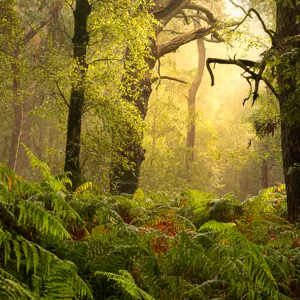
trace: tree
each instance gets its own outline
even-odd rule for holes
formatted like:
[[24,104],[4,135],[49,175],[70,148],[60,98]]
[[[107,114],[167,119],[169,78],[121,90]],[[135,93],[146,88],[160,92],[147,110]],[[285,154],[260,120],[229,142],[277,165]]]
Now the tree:
[[[149,7],[144,0],[121,0],[119,1],[81,1],[75,2],[74,18],[73,59],[75,65],[70,82],[72,83],[70,101],[66,100],[69,112],[68,122],[65,171],[70,173],[74,189],[81,182],[81,174],[95,158],[95,151],[92,158],[88,157],[92,152],[85,142],[91,141],[91,131],[96,130],[95,126],[101,127],[101,134],[105,139],[96,142],[97,151],[105,148],[104,152],[96,153],[97,157],[102,156],[97,162],[115,158],[114,149],[119,149],[119,137],[124,131],[136,129],[136,108],[126,101],[126,106],[121,96],[125,88],[121,83],[122,79],[127,80],[137,80],[130,74],[124,77],[125,69],[137,64],[143,70],[145,63],[138,57],[146,53],[144,40],[150,36],[149,27],[153,28],[152,19],[143,7]],[[106,166],[98,165],[95,169],[95,160],[89,173],[95,175],[104,174]],[[114,136],[114,143],[110,142]],[[127,121],[126,127],[123,120]],[[100,183],[103,184],[103,176]]]
[[75,61],[74,78],[72,85],[69,109],[67,127],[66,155],[65,160],[65,172],[70,173],[70,176],[74,189],[80,184],[81,178],[80,157],[81,135],[81,125],[83,110],[85,99],[85,80],[88,67],[86,60],[86,56],[89,37],[87,26],[88,18],[91,12],[91,6],[87,0],[76,0],[76,3],[74,13],[74,35],[72,40],[73,44],[73,57]]
[[204,40],[198,38],[197,42],[198,58],[198,65],[196,73],[193,81],[190,87],[188,95],[188,126],[186,140],[187,153],[186,154],[186,165],[188,176],[192,169],[192,162],[193,164],[195,154],[194,153],[195,142],[196,130],[196,123],[195,125],[196,117],[196,96],[202,80],[205,64],[205,47]]
[[[139,95],[131,96],[132,92],[127,93],[123,96],[127,101],[135,105],[142,121],[146,118],[148,108],[149,100],[152,90],[153,79],[151,74],[157,64],[163,56],[175,51],[182,46],[195,40],[201,39],[208,36],[212,36],[207,40],[222,40],[217,31],[227,26],[229,26],[217,20],[212,11],[208,9],[198,1],[194,2],[189,0],[172,0],[168,1],[155,1],[155,5],[150,12],[153,15],[157,22],[155,38],[149,38],[150,56],[145,57],[149,70],[144,77],[133,85],[129,85],[129,89],[137,91]],[[126,165],[118,163],[112,166],[111,182],[112,192],[121,193],[133,193],[137,188],[141,165],[145,157],[145,152],[142,145],[143,139],[143,133],[138,137],[132,137],[133,132],[129,131],[129,141],[119,153],[120,156],[123,156],[128,163]],[[162,33],[169,32],[168,25],[171,21],[178,20],[192,19],[203,22],[206,25],[184,32],[178,32],[171,30],[172,36],[161,42],[160,37]],[[128,72],[138,74],[140,70],[131,68]],[[168,76],[162,76],[162,78],[168,78]]]
[[278,61],[277,69],[278,97],[280,106],[281,126],[282,148],[284,174],[287,193],[288,215],[290,221],[295,222],[300,222],[300,108],[299,104],[300,94],[300,26],[299,22],[300,12],[300,5],[299,1],[287,1],[277,0],[277,27],[273,45]]
[[39,8],[36,2],[34,7],[38,13],[42,15],[41,19],[37,22],[33,23],[32,26],[28,26],[25,21],[21,19],[21,15],[27,19],[29,13],[26,10],[26,4],[13,1],[5,3],[1,2],[1,32],[5,38],[1,43],[1,47],[0,51],[5,55],[9,62],[11,76],[7,77],[11,80],[10,88],[12,92],[11,98],[12,98],[11,104],[14,118],[12,127],[8,161],[8,165],[11,169],[16,170],[18,166],[18,161],[20,154],[21,143],[25,141],[23,137],[24,125],[28,120],[28,105],[26,106],[25,92],[28,87],[25,80],[26,75],[26,65],[30,59],[26,52],[37,44],[38,37],[41,33],[53,20],[55,15],[57,15],[62,8],[62,3],[60,0],[52,1],[49,7],[47,4]]
[[[247,12],[241,24],[250,16],[253,14],[258,18],[265,32],[269,37],[271,41],[271,48],[264,53],[263,59],[259,62],[241,59],[231,59],[227,60],[212,58],[207,59],[207,66],[212,78],[212,86],[214,83],[214,77],[210,65],[211,63],[230,64],[237,65],[245,71],[244,75],[251,87],[251,92],[247,99],[248,101],[252,95],[254,103],[258,97],[260,82],[263,81],[278,100],[280,109],[282,157],[287,195],[288,217],[291,222],[299,222],[300,218],[300,136],[300,109],[298,103],[300,95],[299,83],[300,83],[299,75],[300,67],[299,63],[300,59],[300,42],[299,40],[300,28],[298,21],[300,13],[300,5],[299,1],[292,1],[276,0],[277,9],[276,22],[276,31],[274,32],[268,28],[257,10],[252,8]],[[275,76],[276,82],[271,82]],[[251,81],[254,83],[253,89]]]

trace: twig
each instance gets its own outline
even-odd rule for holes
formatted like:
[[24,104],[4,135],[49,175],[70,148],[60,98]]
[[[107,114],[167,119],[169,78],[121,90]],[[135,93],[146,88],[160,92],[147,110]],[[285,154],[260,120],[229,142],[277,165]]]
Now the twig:
[[67,100],[60,87],[58,81],[55,81],[55,83],[60,95],[67,107],[71,107],[70,106]]
[[174,77],[170,76],[163,75],[165,76],[160,76],[159,79],[162,80],[169,80],[174,81],[185,84],[189,84],[188,83],[187,81]]
[[104,62],[111,61],[115,61],[122,62],[125,60],[122,58],[101,58],[94,60],[88,63],[88,65],[94,64],[98,62],[101,62],[106,61]]
[[254,13],[256,15],[262,26],[264,31],[267,33],[271,40],[272,42],[274,38],[274,31],[268,29],[263,19],[257,10],[253,8],[251,8],[247,11],[240,5],[239,5],[232,0],[229,1],[236,7],[240,9],[244,12],[245,15],[243,19],[238,23],[234,29],[235,30],[243,24],[245,20],[249,17],[252,18],[251,12],[252,13]]

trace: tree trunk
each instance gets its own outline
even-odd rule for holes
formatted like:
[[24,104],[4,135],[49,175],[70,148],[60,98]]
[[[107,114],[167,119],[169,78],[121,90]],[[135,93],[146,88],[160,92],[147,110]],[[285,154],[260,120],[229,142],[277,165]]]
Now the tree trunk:
[[18,158],[20,147],[22,133],[23,119],[23,106],[22,99],[20,99],[20,81],[19,60],[18,62],[19,56],[19,52],[20,51],[16,50],[14,56],[14,61],[12,65],[13,80],[12,87],[14,99],[13,106],[14,117],[14,121],[11,139],[11,143],[10,148],[8,165],[12,170],[16,171]]
[[261,188],[264,189],[265,189],[269,187],[269,176],[268,176],[269,174],[268,161],[265,159],[262,160],[261,171]]
[[[167,6],[165,1],[155,1],[156,5],[154,4],[153,15],[157,20],[159,24],[156,29],[156,37],[179,12],[184,9],[190,9],[199,12],[199,9],[206,16],[208,26],[198,28],[194,30],[185,33],[179,34],[173,38],[161,44],[158,43],[158,40],[149,40],[149,44],[151,45],[151,53],[152,58],[147,58],[147,62],[149,67],[149,71],[152,71],[158,59],[167,54],[175,51],[182,46],[188,43],[202,38],[212,33],[214,25],[216,24],[216,19],[210,11],[201,6],[195,5],[190,6],[190,1],[186,0],[176,0],[172,1],[168,1]],[[125,157],[131,169],[124,165],[122,162],[112,166],[110,181],[111,192],[116,193],[133,193],[136,189],[138,185],[138,181],[141,165],[145,157],[145,151],[142,146],[143,134],[141,137],[133,138],[121,153],[120,155]],[[125,96],[124,98],[131,103],[133,102],[140,113],[141,119],[144,120],[147,113],[149,99],[152,91],[152,86],[151,78],[146,76],[145,78],[138,83],[136,88],[143,90],[137,100],[133,100],[130,96]],[[128,72],[135,72],[131,70]]]
[[300,45],[299,40],[295,39],[295,36],[300,34],[300,26],[297,22],[297,16],[299,19],[300,9],[300,5],[295,4],[285,1],[277,1],[277,27],[275,44],[280,60],[278,67],[278,75],[277,75],[279,90],[281,122],[282,149],[284,174],[286,185],[287,195],[288,217],[291,222],[300,222],[300,109],[299,102],[300,98],[299,85],[299,78]]
[[91,11],[91,7],[88,0],[76,0],[76,7],[74,13],[74,36],[72,41],[73,43],[73,56],[76,63],[75,75],[76,77],[72,85],[71,95],[69,109],[67,125],[66,158],[65,156],[65,172],[69,173],[74,189],[81,183],[80,153],[81,131],[81,123],[85,98],[85,79],[88,67],[86,61],[86,55],[89,38],[89,35],[87,29],[87,21]]
[[[141,166],[145,158],[145,151],[142,144],[143,142],[143,132],[138,136],[134,130],[129,125],[127,130],[126,137],[123,137],[124,149],[119,152],[119,156],[123,158],[126,162],[126,164],[120,163],[121,159],[113,165],[110,178],[110,191],[117,194],[123,193],[132,194],[137,189]],[[147,113],[149,99],[152,91],[152,85],[151,78],[149,77],[144,79],[139,83],[138,87],[141,91],[139,96],[134,102],[134,104],[138,110],[142,121],[144,121]],[[150,70],[154,69],[155,61],[151,61],[148,65]],[[123,97],[127,99],[127,95]]]
[[190,177],[192,165],[195,156],[194,151],[196,132],[196,96],[202,80],[205,64],[205,56],[206,58],[204,39],[197,39],[198,61],[198,67],[193,81],[189,90],[188,97],[188,123],[186,141],[186,146],[187,150],[185,160],[188,177]]

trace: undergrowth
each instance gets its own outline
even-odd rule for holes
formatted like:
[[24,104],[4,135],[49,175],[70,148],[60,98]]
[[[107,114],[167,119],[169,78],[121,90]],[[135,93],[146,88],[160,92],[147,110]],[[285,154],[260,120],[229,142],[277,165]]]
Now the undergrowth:
[[242,203],[231,194],[220,197],[194,190],[190,190],[176,196],[169,196],[165,194],[146,194],[140,189],[133,195],[99,195],[90,183],[84,184],[71,194],[66,187],[70,183],[66,177],[54,177],[48,167],[27,150],[33,166],[41,171],[41,182],[27,182],[4,167],[0,167],[0,299],[54,299],[151,299],[172,300],[199,299],[254,300],[299,299],[300,273],[300,251],[299,228],[287,222],[284,186],[280,186],[268,189]]

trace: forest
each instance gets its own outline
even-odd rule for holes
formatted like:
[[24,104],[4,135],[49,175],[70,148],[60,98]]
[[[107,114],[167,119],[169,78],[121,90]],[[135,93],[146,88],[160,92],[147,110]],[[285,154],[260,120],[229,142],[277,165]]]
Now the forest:
[[300,299],[300,0],[0,0],[0,300],[295,300]]

